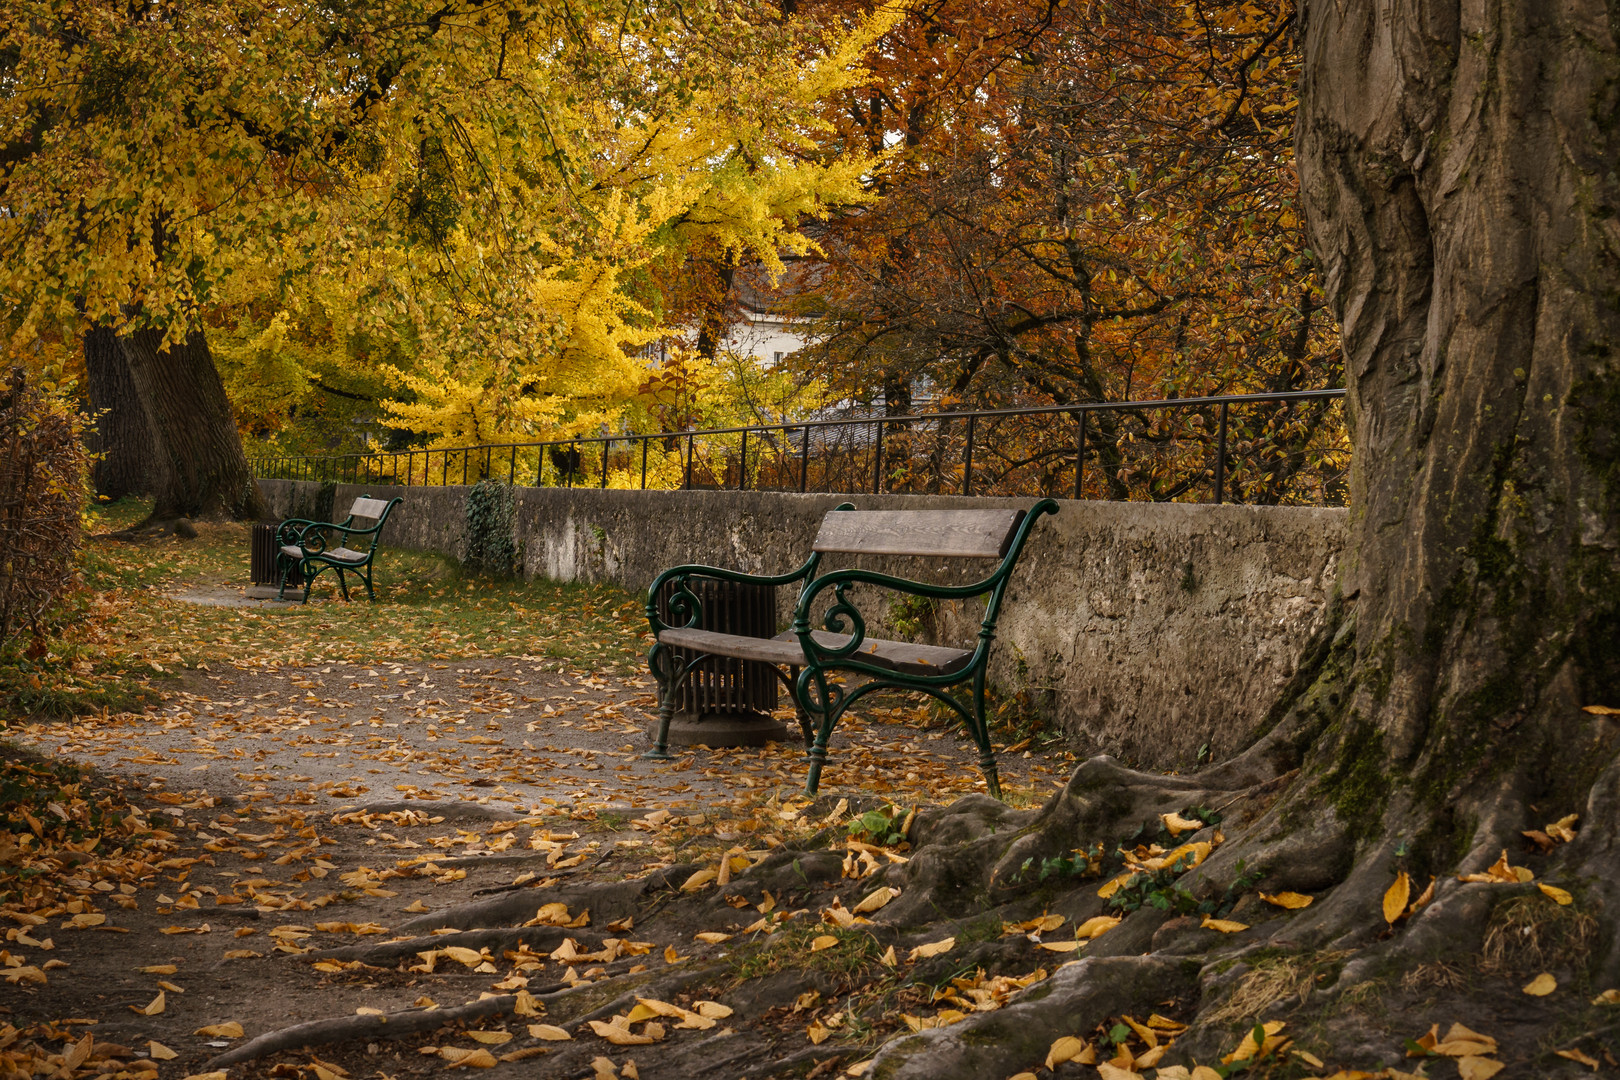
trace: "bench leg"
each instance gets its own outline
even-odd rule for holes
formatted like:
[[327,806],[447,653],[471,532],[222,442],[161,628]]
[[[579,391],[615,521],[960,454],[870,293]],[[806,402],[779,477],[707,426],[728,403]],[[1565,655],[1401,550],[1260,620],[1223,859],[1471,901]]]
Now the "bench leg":
[[655,644],[648,654],[649,667],[659,688],[658,728],[653,748],[641,755],[643,760],[666,761],[672,759],[667,750],[668,733],[674,710],[674,702],[680,679],[669,669],[673,666],[670,651],[662,645]]
[[800,727],[807,750],[814,745],[815,729],[812,724],[808,713],[793,691],[799,678],[800,670],[799,666],[791,666],[789,680],[790,696],[794,702],[796,720]]
[[[820,704],[820,720],[815,737],[808,750],[809,767],[805,795],[813,798],[817,794],[822,770],[827,758],[827,747],[831,734],[842,711],[837,700],[833,698],[826,679],[819,670],[810,673],[816,686]],[[838,691],[838,699],[842,699],[842,692]]]
[[998,800],[1002,799],[998,768],[994,755],[984,707],[985,685],[985,673],[982,668],[974,675],[971,703],[971,732],[980,752],[978,763],[987,785],[988,793]]
[[345,570],[341,567],[336,567],[336,571],[340,585],[340,591],[346,603],[350,601],[349,593],[347,587]]

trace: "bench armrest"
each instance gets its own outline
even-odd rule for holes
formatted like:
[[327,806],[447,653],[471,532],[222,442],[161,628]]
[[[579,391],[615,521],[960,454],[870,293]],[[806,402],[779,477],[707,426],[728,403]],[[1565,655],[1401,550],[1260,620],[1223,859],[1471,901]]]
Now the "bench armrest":
[[326,530],[342,529],[343,525],[306,519],[287,519],[278,526],[276,534],[277,547],[287,545],[308,549],[314,548],[313,554],[325,550],[327,543]]
[[[957,586],[922,583],[860,568],[835,570],[807,582],[796,606],[791,628],[808,657],[817,664],[840,663],[855,654],[865,639],[865,620],[846,592],[852,584],[865,584],[930,599],[966,599],[989,595],[981,631],[972,666],[980,662],[993,632],[1002,595],[1034,523],[1044,514],[1055,513],[1059,507],[1053,499],[1042,499],[1025,515],[998,566],[987,576],[979,581]],[[818,596],[830,587],[834,599],[822,618],[822,626],[831,632],[851,634],[848,643],[836,649],[829,649],[812,639],[812,613]]]
[[[685,585],[693,577],[769,586],[779,586],[812,579],[820,561],[821,553],[813,553],[798,569],[779,575],[753,575],[738,571],[696,564],[673,567],[659,574],[648,590],[646,613],[655,637],[661,630],[698,626],[702,616],[702,603]],[[676,628],[664,622],[657,610],[657,598],[662,587],[669,581],[675,581],[676,591],[669,601],[672,617],[686,619]],[[833,509],[840,511],[855,509],[853,503],[844,502]]]
[[[813,554],[803,565],[792,571],[779,575],[756,575],[728,569],[693,564],[674,567],[661,573],[649,587],[646,614],[655,635],[665,629],[699,626],[702,616],[702,602],[686,585],[692,578],[735,582],[765,586],[780,586],[805,580],[812,575],[820,559],[820,554]],[[662,588],[669,582],[674,582],[674,591],[669,601],[671,617],[681,621],[673,625],[664,622],[657,608],[657,599]]]

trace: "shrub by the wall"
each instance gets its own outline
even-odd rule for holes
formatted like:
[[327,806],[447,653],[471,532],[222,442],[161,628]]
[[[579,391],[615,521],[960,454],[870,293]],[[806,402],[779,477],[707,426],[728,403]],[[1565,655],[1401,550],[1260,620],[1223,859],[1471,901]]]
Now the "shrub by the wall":
[[514,534],[514,499],[511,485],[487,479],[479,482],[469,492],[466,503],[466,541],[463,567],[469,571],[501,577],[511,577],[516,569],[517,555]]
[[21,369],[13,369],[0,392],[0,645],[9,641],[24,629],[38,632],[40,616],[72,581],[74,558],[82,533],[80,520],[89,460],[83,444],[81,419],[61,400],[28,386]]

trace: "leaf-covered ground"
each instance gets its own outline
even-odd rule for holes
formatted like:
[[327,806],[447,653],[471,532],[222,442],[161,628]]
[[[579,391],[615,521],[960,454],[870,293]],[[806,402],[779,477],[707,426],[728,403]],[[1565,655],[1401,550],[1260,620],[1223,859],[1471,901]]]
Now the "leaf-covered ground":
[[[85,553],[86,587],[59,641],[8,671],[13,689],[32,690],[32,714],[9,719],[0,915],[14,925],[3,958],[11,1004],[10,1067],[62,1054],[68,1035],[94,1034],[78,1076],[157,1065],[163,1075],[186,1076],[218,1051],[221,1037],[191,1032],[233,1022],[251,1036],[299,1017],[412,1005],[422,974],[310,966],[295,957],[345,943],[391,937],[406,922],[489,891],[543,895],[563,882],[641,877],[671,866],[709,867],[778,850],[855,816],[849,804],[921,807],[984,787],[960,738],[907,709],[872,709],[845,728],[815,809],[802,800],[803,753],[795,747],[682,752],[672,764],[641,762],[651,702],[640,599],[614,589],[463,579],[445,561],[397,550],[383,556],[378,603],[325,600],[305,608],[216,606],[173,599],[228,594],[246,585],[246,529],[206,524],[196,541],[168,538],[135,545],[94,537]],[[1012,797],[1028,803],[1063,777],[1068,761],[1040,759],[1010,754],[1006,774]],[[504,961],[502,978],[427,978],[442,999],[459,1001],[466,982],[515,985]],[[686,938],[675,944],[682,958],[714,947]],[[428,1069],[422,1056],[395,1061],[393,1072]],[[108,1058],[97,1045],[130,1052]]]
[[[1278,946],[1323,897],[1243,875],[1217,896],[1185,889],[1232,831],[1263,817],[1277,788],[1204,799],[1194,778],[1143,778],[1100,759],[1080,768],[1060,744],[1024,738],[1002,754],[1008,805],[989,801],[962,738],[902,702],[868,709],[840,731],[819,800],[805,801],[800,749],[689,750],[667,765],[642,761],[651,703],[639,599],[615,590],[463,580],[445,563],[396,551],[384,556],[380,602],[282,608],[213,606],[171,599],[227,594],[245,584],[245,530],[207,525],[198,541],[91,542],[85,591],[62,643],[16,664],[8,686],[68,715],[11,718],[0,795],[1,1076],[404,1078],[477,1067],[515,1076],[604,1077],[933,1076],[1163,1078],[1532,1076],[1617,1068],[1610,1054],[1620,994],[1581,975],[1598,925],[1543,865],[1581,830],[1579,819],[1550,821],[1466,890],[1491,896],[1477,951],[1430,948],[1396,977],[1338,994],[1343,973],[1390,943],[1432,896],[1424,883],[1393,875],[1374,933],[1340,950],[1300,954]],[[1104,835],[1061,816],[1102,799],[1108,820],[1137,820],[1131,835]],[[1189,792],[1178,812],[1134,814],[1131,799],[1163,782]]]

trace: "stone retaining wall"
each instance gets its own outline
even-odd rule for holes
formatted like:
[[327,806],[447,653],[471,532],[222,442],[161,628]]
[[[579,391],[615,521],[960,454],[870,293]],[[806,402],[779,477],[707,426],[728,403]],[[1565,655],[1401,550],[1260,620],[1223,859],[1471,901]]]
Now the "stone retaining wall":
[[[1003,609],[991,675],[1001,688],[1029,688],[1063,728],[1128,761],[1156,768],[1191,768],[1203,752],[1216,760],[1239,750],[1291,672],[1300,649],[1321,620],[1344,539],[1346,511],[1336,509],[1064,501],[1059,514],[1043,519],[1029,542]],[[846,496],[764,492],[518,488],[516,496],[516,536],[525,573],[560,580],[602,581],[642,592],[659,571],[677,563],[703,563],[759,572],[783,572],[801,563],[824,512],[843,501],[875,509],[1023,506],[1028,500],[914,496]],[[461,556],[467,487],[414,488],[338,485],[333,497],[340,512],[360,493],[406,499],[389,520],[386,544]],[[919,639],[948,645],[972,638],[978,616],[969,606],[893,610],[890,617],[919,628]],[[983,562],[922,565],[920,560],[882,559],[865,563],[878,570],[937,581],[968,581],[989,569]],[[268,502],[279,516],[307,516],[321,488],[312,482],[260,481]],[[781,598],[784,627],[793,596]],[[868,632],[893,637],[892,627]]]

